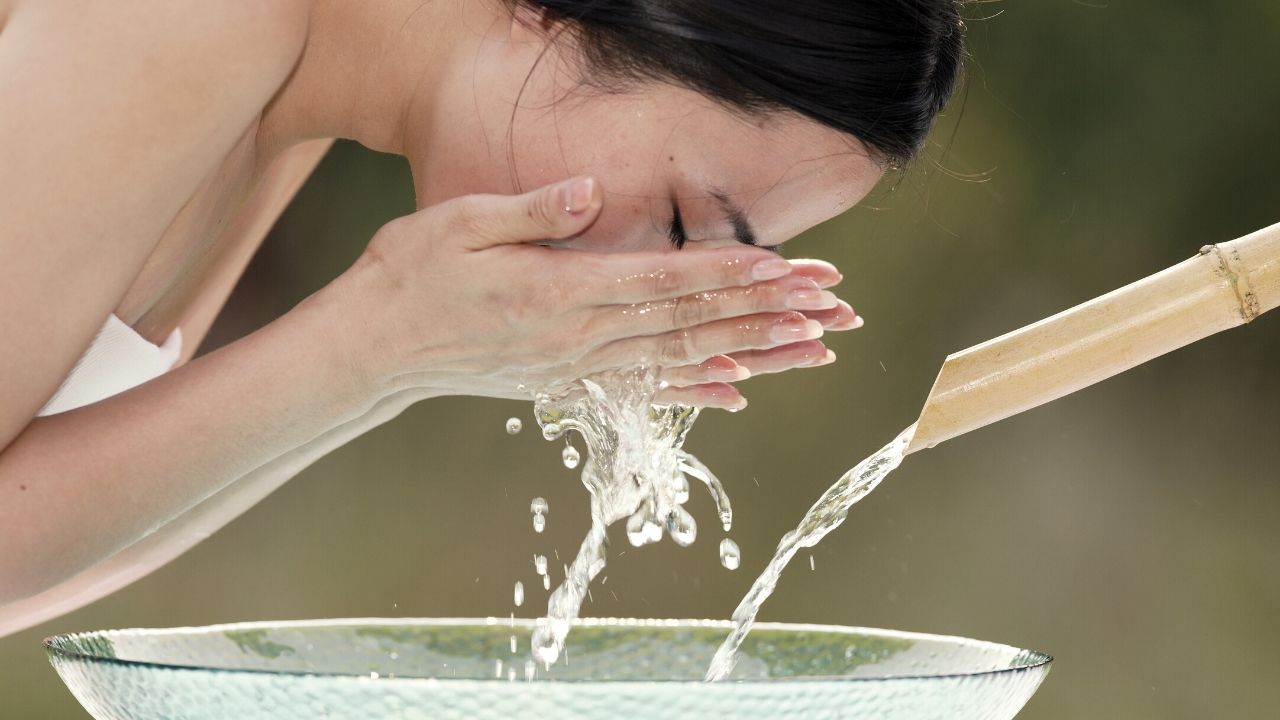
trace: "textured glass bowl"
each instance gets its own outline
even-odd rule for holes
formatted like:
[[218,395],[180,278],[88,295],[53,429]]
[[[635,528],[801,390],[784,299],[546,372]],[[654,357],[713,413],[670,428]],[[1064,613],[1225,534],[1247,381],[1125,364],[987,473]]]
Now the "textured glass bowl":
[[[244,624],[158,630],[118,630],[54,636],[44,642],[53,665],[82,705],[98,720],[199,720],[404,718],[410,720],[670,717],[687,718],[836,718],[990,720],[1014,718],[1047,674],[1051,658],[1041,653],[962,638],[847,627],[761,623],[747,636],[735,674],[722,683],[702,683],[703,673],[729,625],[719,620],[582,620],[568,636],[567,659],[527,681],[531,620],[457,619],[356,619]],[[511,653],[513,633],[520,649]]]

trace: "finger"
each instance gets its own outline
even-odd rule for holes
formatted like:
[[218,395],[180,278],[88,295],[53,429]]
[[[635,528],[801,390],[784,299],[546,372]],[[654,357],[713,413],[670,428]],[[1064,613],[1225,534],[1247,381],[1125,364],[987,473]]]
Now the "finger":
[[582,305],[599,306],[639,303],[677,298],[695,293],[746,286],[783,277],[791,273],[792,268],[789,262],[766,250],[746,247],[689,250],[678,252],[655,252],[606,255],[593,253],[574,253],[562,260],[578,263],[581,269],[581,301]]
[[599,341],[614,340],[631,336],[652,335],[662,332],[701,325],[723,319],[768,312],[833,310],[838,308],[838,298],[829,291],[819,289],[816,283],[806,278],[788,276],[775,280],[744,287],[702,292],[671,299],[606,307],[594,311],[593,318],[585,332]]
[[840,283],[843,277],[837,268],[830,263],[821,260],[811,259],[789,259],[793,268],[792,275],[807,278],[814,281],[820,288],[827,289]]
[[821,310],[805,311],[805,316],[818,321],[826,330],[839,331],[852,330],[863,326],[863,321],[848,303],[838,300],[835,308]]
[[593,178],[583,176],[543,187],[521,195],[472,195],[454,199],[445,203],[451,222],[462,230],[457,236],[470,250],[477,250],[499,245],[559,239],[580,233],[594,222],[603,204],[603,194],[599,183]]
[[817,367],[829,364],[835,361],[836,355],[819,341],[815,340],[789,344],[775,348],[761,350],[743,351],[729,355],[741,366],[746,368],[752,376],[777,373],[796,368]]
[[705,408],[716,408],[735,412],[747,407],[747,401],[735,387],[725,383],[707,383],[688,387],[668,387],[657,394],[655,401],[662,404],[679,404]]
[[821,337],[823,330],[820,323],[806,318],[799,312],[787,312],[752,315],[713,322],[696,327],[649,336],[635,337],[611,342],[589,354],[593,364],[602,364],[606,367],[620,367],[638,364],[656,364],[663,367],[674,367],[699,363],[714,355],[727,354],[743,350],[768,348]]
[[660,379],[675,387],[684,387],[713,382],[735,382],[747,379],[750,375],[749,371],[730,357],[723,355],[716,355],[696,365],[687,365],[663,369]]

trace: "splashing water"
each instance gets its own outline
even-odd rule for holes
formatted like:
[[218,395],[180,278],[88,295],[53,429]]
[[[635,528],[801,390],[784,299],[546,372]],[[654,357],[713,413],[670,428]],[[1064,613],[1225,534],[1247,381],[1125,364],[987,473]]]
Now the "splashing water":
[[900,464],[913,437],[916,427],[914,423],[886,446],[847,472],[816,501],[795,529],[783,536],[773,557],[732,614],[734,628],[717,651],[705,676],[706,681],[717,681],[730,676],[737,662],[737,651],[753,624],[761,606],[773,592],[783,570],[801,548],[815,546],[826,534],[843,523],[850,508],[873,490],[894,469]]
[[536,533],[542,533],[545,528],[546,519],[545,515],[549,512],[549,505],[545,499],[541,497],[535,497],[531,502],[530,510],[532,514],[533,527]]
[[571,445],[567,445],[562,452],[562,461],[565,467],[569,469],[575,469],[578,465],[580,461],[580,455],[578,450]]
[[521,420],[517,417],[511,417],[506,422],[505,426],[506,432],[510,435],[518,434],[522,429],[523,425]]
[[722,526],[729,531],[733,513],[721,483],[701,462],[680,448],[699,412],[695,407],[654,405],[654,399],[661,387],[656,366],[614,372],[579,381],[559,391],[538,394],[535,398],[535,416],[546,440],[554,440],[573,430],[579,434],[587,447],[580,477],[591,495],[591,526],[561,584],[550,594],[547,616],[537,621],[531,641],[534,659],[548,666],[559,658],[573,620],[577,618],[591,582],[606,567],[607,526],[626,518],[629,543],[638,546],[659,541],[665,533],[682,546],[695,541],[697,522],[681,505],[689,498],[689,475],[703,482],[712,494]]
[[724,567],[730,570],[735,570],[740,566],[741,558],[740,550],[736,542],[728,538],[724,538],[721,542],[719,551],[721,563]]

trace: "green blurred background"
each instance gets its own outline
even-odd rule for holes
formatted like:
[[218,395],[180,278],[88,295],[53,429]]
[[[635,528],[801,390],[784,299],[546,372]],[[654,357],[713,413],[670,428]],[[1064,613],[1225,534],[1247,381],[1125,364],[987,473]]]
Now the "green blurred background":
[[[1273,0],[1108,2],[1036,0],[971,6],[967,86],[941,123],[928,157],[878,190],[864,206],[791,242],[787,254],[831,259],[847,276],[841,291],[868,320],[865,329],[829,338],[841,361],[833,366],[747,382],[752,405],[744,414],[705,413],[687,443],[730,487],[744,564],[737,573],[719,567],[711,503],[696,491],[691,505],[704,534],[689,550],[665,544],[611,558],[608,587],[585,610],[592,615],[724,618],[729,614],[778,539],[838,475],[913,421],[945,356],[1188,258],[1199,248],[1280,221],[1280,5]],[[913,456],[814,552],[815,572],[802,555],[762,614],[763,619],[864,625],[972,636],[1043,650],[1057,656],[1054,670],[1022,718],[1274,718],[1280,703],[1280,317],[1278,313],[1199,343],[1060,401]],[[526,614],[546,606],[530,560],[534,552],[572,553],[587,525],[585,490],[536,432],[505,435],[507,416],[532,417],[529,403],[460,398],[424,403],[318,463],[228,528],[162,571],[90,607],[0,642],[0,717],[86,718],[44,659],[38,641],[48,634],[105,627],[165,626],[249,620],[357,616],[504,616],[512,610],[512,583],[521,578],[529,590]],[[211,349],[268,322],[345,268],[380,224],[413,208],[406,162],[345,143],[336,146],[267,240],[208,342]],[[548,532],[533,534],[527,504],[537,494],[551,501]]]

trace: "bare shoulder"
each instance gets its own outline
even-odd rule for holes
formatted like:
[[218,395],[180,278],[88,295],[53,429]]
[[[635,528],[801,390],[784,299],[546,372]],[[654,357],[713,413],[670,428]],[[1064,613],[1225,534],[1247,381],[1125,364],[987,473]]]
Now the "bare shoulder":
[[53,392],[136,277],[169,225],[207,177],[216,171],[287,78],[300,56],[308,33],[308,0],[0,0],[0,97],[13,102],[0,102],[0,267],[0,426],[0,452],[21,431]]
[[[140,36],[154,40],[157,45],[183,50],[189,56],[218,56],[232,68],[239,64],[254,64],[261,72],[264,61],[289,68],[299,57],[307,35],[310,11],[310,0],[220,0],[214,3],[195,0],[115,0],[106,3],[93,0],[0,0],[0,29],[7,29],[7,20],[36,27],[54,27],[70,33],[91,28],[96,35],[127,37],[134,41]],[[122,49],[135,52],[147,49],[136,45]]]

